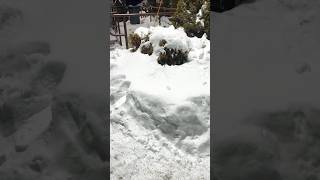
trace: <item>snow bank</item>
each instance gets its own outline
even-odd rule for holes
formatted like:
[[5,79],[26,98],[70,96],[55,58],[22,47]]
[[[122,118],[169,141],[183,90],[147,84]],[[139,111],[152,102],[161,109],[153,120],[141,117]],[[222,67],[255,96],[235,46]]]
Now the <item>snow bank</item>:
[[[111,71],[114,73],[121,73],[125,74],[127,79],[131,82],[131,89],[135,91],[142,92],[152,95],[158,96],[162,98],[174,101],[186,99],[191,96],[204,95],[210,95],[210,83],[209,79],[210,73],[210,42],[205,37],[201,38],[188,38],[182,29],[176,29],[172,26],[168,28],[158,27],[153,27],[148,30],[145,28],[138,28],[135,33],[145,36],[147,31],[150,36],[150,41],[153,44],[155,53],[151,56],[142,54],[138,51],[134,53],[126,50],[120,49],[111,52],[111,62],[116,64],[118,68]],[[157,55],[163,48],[158,45],[161,39],[165,39],[168,43],[164,47],[181,49],[189,51],[188,63],[178,66],[160,66],[157,61]]]
[[[154,53],[150,56],[137,51],[133,53],[125,49],[116,48],[110,52],[110,90],[111,144],[111,179],[143,179],[147,180],[178,179],[210,179],[210,96],[210,43],[205,36],[201,38],[189,38],[182,29],[176,29],[172,26],[166,28],[162,27],[140,28],[136,29],[135,33],[142,37],[149,36],[149,40],[154,46]],[[161,66],[157,61],[158,53],[163,47],[157,46],[162,39],[167,41],[166,47],[188,51],[188,62],[178,66]]]

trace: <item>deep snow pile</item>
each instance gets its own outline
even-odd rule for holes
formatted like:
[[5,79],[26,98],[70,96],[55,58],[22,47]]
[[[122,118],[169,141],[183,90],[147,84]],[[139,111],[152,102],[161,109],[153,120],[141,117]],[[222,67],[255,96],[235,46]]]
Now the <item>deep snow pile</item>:
[[210,145],[210,128],[210,42],[205,38],[189,38],[182,29],[175,29],[171,27],[152,27],[148,29],[140,28],[135,32],[139,33],[148,32],[150,41],[156,43],[162,39],[167,39],[167,46],[182,48],[189,51],[188,62],[178,66],[161,66],[157,61],[158,51],[162,51],[160,47],[155,47],[154,53],[150,56],[137,51],[133,53],[126,49],[116,48],[110,52],[110,90],[111,144],[111,179],[143,179],[147,180],[178,179],[210,179],[210,157],[209,153]]

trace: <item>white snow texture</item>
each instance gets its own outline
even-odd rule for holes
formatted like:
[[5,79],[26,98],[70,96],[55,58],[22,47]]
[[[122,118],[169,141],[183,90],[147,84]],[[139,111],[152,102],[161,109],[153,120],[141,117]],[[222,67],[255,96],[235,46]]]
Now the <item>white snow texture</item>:
[[[111,140],[110,144],[111,148],[110,153],[111,157],[110,168],[112,180],[122,179],[139,180],[161,180],[165,179],[180,180],[210,180],[210,75],[210,44],[205,35],[201,38],[188,38],[183,29],[176,29],[172,26],[166,27],[149,27],[140,27],[134,31],[141,36],[148,34],[150,41],[154,46],[154,53],[150,56],[142,53],[138,50],[134,52],[118,47],[110,52],[110,115],[111,121],[110,130]],[[155,46],[163,39],[167,40],[167,48],[180,49],[189,52],[187,63],[177,66],[161,66],[156,60],[163,47]]]

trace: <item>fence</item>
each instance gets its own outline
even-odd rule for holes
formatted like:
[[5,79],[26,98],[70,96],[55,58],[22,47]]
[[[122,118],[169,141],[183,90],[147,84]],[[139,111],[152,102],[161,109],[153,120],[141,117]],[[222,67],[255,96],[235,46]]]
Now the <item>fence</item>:
[[[164,11],[157,13],[158,12],[140,13],[121,14],[119,14],[116,12],[110,12],[110,13],[112,16],[113,23],[115,23],[116,28],[114,28],[118,31],[114,33],[110,32],[111,37],[112,36],[119,37],[119,42],[122,47],[122,40],[121,36],[125,38],[125,44],[127,49],[129,48],[128,39],[128,33],[127,29],[126,20],[125,18],[128,18],[132,16],[139,16],[139,18],[142,16],[147,17],[145,16],[150,16],[151,19],[151,16],[159,16],[159,23],[161,23],[160,20],[161,20],[160,17],[163,16],[172,16],[175,12],[175,8],[166,8],[160,7],[160,9],[164,10]],[[121,32],[120,22],[123,22],[123,31],[124,33]],[[155,9],[159,7],[157,7],[150,7]]]

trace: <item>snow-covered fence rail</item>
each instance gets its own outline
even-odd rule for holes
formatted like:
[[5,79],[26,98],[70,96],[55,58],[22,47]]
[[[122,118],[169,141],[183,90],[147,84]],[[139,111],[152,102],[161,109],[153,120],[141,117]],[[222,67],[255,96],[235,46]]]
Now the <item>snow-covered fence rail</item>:
[[[143,7],[141,8],[142,10],[147,9],[154,9],[158,10],[160,7],[160,10],[167,11],[174,11],[177,9],[175,8],[162,7],[154,6],[146,6],[148,7]],[[128,7],[124,6],[113,6],[112,9],[114,11],[118,10],[117,9],[117,8],[121,8],[128,9]],[[147,10],[146,12],[148,12]]]
[[[176,12],[174,11],[170,11],[166,12],[162,12],[156,13],[157,12],[147,13],[135,13],[125,14],[121,14],[114,12],[110,12],[110,14],[111,14],[117,30],[117,34],[110,32],[111,37],[112,36],[119,37],[120,45],[122,45],[122,41],[121,37],[123,36],[125,39],[126,48],[128,49],[129,47],[128,42],[128,38],[127,27],[125,18],[128,18],[132,16],[140,16],[138,17],[145,16],[143,17],[150,16],[159,16],[159,24],[161,23],[160,18],[162,16],[171,16]],[[120,23],[122,20],[123,24],[124,34],[121,33]],[[172,9],[171,7],[170,9]]]
[[[139,13],[123,14],[119,14],[115,13],[111,15],[114,17],[123,17],[138,16],[154,16],[158,14],[156,13]],[[174,14],[174,12],[161,12],[157,15],[162,16],[170,16]]]

